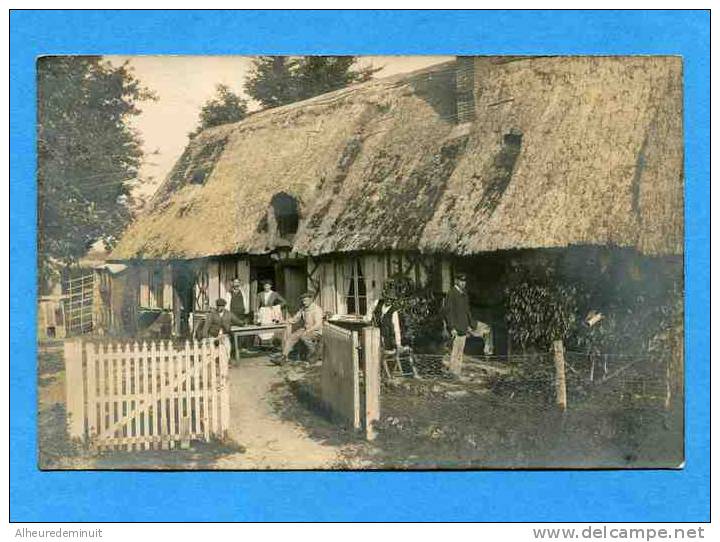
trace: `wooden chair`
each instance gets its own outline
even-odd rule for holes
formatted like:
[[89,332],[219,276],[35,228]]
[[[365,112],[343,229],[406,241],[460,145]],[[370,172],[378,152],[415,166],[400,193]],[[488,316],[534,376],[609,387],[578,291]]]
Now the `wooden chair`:
[[[420,378],[415,365],[414,354],[410,347],[401,347],[400,349],[388,350],[383,349],[382,364],[383,370],[388,379],[399,377],[407,377]],[[393,367],[392,371],[390,368],[391,364]]]

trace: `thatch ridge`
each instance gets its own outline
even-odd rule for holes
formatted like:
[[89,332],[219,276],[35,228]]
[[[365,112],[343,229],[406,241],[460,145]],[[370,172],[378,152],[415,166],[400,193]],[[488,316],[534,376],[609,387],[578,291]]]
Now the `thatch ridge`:
[[681,254],[683,249],[681,59],[674,57],[548,57],[505,60],[486,56],[476,60],[476,119],[470,126],[458,127],[454,120],[454,76],[451,62],[407,75],[369,82],[290,105],[258,113],[239,123],[207,130],[193,140],[144,215],[131,226],[112,255],[114,259],[149,258],[188,258],[237,253],[260,253],[272,250],[276,240],[261,228],[271,196],[281,190],[299,198],[302,222],[294,241],[294,251],[305,254],[396,249],[469,254],[500,249],[594,245],[633,247],[646,254]]

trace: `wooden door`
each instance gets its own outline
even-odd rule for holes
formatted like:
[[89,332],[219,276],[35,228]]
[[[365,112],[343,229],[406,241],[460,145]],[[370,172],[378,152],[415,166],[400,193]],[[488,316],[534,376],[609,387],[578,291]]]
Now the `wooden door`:
[[284,273],[284,292],[281,292],[288,302],[288,307],[291,312],[296,312],[299,308],[299,296],[307,290],[307,269],[303,266],[287,266],[283,268]]

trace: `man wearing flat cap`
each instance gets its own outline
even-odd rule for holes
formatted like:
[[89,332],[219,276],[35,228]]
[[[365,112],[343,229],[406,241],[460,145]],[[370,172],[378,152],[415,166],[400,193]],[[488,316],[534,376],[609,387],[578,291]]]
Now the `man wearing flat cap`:
[[314,295],[308,292],[300,295],[301,308],[297,313],[288,320],[289,324],[301,323],[302,327],[290,334],[284,346],[282,356],[282,361],[287,361],[289,354],[298,342],[302,342],[308,349],[308,359],[313,359],[322,333],[323,315],[322,309],[314,303]]
[[227,302],[222,298],[218,298],[216,302],[216,309],[209,314],[204,323],[202,331],[201,337],[206,338],[215,338],[221,335],[230,336],[231,325],[242,325],[245,323],[241,319],[226,308]]

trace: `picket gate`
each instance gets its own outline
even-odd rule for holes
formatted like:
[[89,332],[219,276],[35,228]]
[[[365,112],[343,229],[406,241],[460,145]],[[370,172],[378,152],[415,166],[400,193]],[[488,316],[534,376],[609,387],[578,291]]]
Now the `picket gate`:
[[146,342],[86,341],[76,339],[65,343],[66,389],[70,436],[85,440],[94,448],[102,450],[135,450],[188,448],[191,440],[208,441],[212,438],[224,438],[228,429],[229,415],[228,371],[229,345],[211,340],[176,343],[169,341]]

